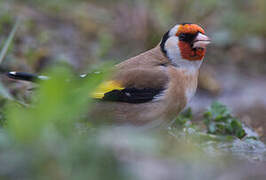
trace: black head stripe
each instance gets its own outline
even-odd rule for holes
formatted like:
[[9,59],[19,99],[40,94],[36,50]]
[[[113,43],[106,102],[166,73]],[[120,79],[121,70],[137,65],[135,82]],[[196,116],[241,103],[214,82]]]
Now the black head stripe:
[[185,22],[181,23],[181,25],[191,24],[193,23],[188,22]]
[[160,44],[161,51],[163,52],[165,56],[167,56],[167,52],[165,48],[165,44],[167,40],[169,37],[169,31],[165,33]]

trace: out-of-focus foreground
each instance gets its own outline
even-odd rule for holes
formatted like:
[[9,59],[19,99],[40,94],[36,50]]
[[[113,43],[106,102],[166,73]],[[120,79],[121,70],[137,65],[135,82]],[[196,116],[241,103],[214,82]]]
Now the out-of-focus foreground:
[[[0,165],[0,177],[14,179],[27,179],[31,177],[42,179],[48,177],[58,179],[82,179],[90,177],[94,179],[106,178],[113,179],[175,179],[179,177],[186,179],[241,179],[254,177],[265,179],[265,146],[261,141],[252,141],[253,134],[244,140],[213,136],[194,132],[199,130],[181,117],[185,129],[180,131],[174,126],[169,130],[145,133],[130,129],[104,128],[81,122],[89,105],[85,96],[105,77],[91,79],[86,83],[73,80],[73,84],[66,83],[59,78],[75,78],[70,75],[85,73],[97,64],[109,61],[119,62],[155,46],[160,40],[164,32],[177,23],[190,22],[201,24],[212,39],[212,43],[208,49],[199,79],[199,91],[190,104],[194,113],[196,124],[203,127],[202,119],[208,119],[201,115],[213,100],[219,100],[233,110],[233,114],[250,127],[264,140],[266,136],[266,98],[265,94],[266,84],[265,42],[266,36],[266,0],[243,1],[185,0],[144,0],[115,0],[111,1],[103,0],[10,0],[0,2],[0,41],[2,49],[17,19],[20,23],[14,38],[0,66]],[[36,88],[32,84],[8,80],[3,74],[10,70],[43,73],[51,72],[58,80],[42,84],[35,97],[30,98],[29,88]],[[220,120],[215,119],[216,129],[221,128]],[[238,123],[232,123],[229,129],[238,129]],[[208,131],[212,131],[214,126],[211,121]],[[56,66],[56,72],[51,71]]]

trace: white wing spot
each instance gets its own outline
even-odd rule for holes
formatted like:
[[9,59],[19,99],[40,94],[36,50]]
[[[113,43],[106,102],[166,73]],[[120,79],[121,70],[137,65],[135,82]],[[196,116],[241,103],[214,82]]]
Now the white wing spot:
[[14,71],[10,72],[9,73],[9,74],[16,75],[16,72]]

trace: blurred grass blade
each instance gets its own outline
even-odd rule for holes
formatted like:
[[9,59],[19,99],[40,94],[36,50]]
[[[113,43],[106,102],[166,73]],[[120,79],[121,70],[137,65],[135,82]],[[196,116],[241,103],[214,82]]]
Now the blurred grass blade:
[[0,82],[0,96],[2,96],[2,97],[10,100],[14,100],[14,99],[7,89],[3,86],[2,82]]
[[15,25],[13,26],[12,30],[9,35],[8,38],[5,43],[3,48],[0,53],[0,64],[1,64],[6,55],[6,54],[11,43],[17,30],[18,26],[20,22],[19,18],[17,18],[16,21]]
[[[7,40],[6,41],[0,53],[0,64],[1,64],[6,55],[6,54],[11,43],[17,30],[20,20],[17,17],[15,25],[13,26],[12,30],[9,35]],[[7,89],[6,89],[2,83],[1,81],[0,84],[0,96],[2,96],[2,97],[10,100],[14,100],[14,99]]]

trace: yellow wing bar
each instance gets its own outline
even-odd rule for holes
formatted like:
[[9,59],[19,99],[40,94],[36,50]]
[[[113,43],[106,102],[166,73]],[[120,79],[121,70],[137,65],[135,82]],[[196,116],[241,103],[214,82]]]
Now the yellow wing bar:
[[114,81],[107,81],[102,83],[101,83],[91,95],[92,98],[99,99],[103,98],[105,93],[115,90],[121,90],[125,88],[121,86],[118,82]]

